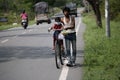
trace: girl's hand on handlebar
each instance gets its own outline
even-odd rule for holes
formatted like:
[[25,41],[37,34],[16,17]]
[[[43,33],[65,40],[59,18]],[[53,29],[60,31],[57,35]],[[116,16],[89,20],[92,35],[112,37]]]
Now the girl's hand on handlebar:
[[48,31],[49,33],[51,30],[51,28],[49,28]]

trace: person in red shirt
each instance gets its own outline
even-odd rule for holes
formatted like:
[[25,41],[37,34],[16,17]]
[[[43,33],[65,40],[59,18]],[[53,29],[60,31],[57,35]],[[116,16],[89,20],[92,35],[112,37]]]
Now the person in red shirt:
[[[52,27],[48,29],[48,31],[53,30],[54,31],[53,36],[53,51],[55,48],[55,42],[58,38],[58,36],[61,31],[62,29],[63,31],[63,26],[61,22],[61,18],[60,17],[56,17],[55,19],[55,23]],[[62,49],[63,47],[64,49],[63,44],[63,40],[61,40]]]

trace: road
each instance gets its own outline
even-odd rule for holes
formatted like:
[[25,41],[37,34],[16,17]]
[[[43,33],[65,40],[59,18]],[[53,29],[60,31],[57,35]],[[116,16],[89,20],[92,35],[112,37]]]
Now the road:
[[64,65],[62,69],[57,69],[55,65],[54,55],[54,51],[52,49],[52,32],[49,33],[47,30],[49,27],[53,25],[53,22],[52,24],[48,24],[44,23],[39,25],[40,26],[33,25],[29,26],[27,30],[25,30],[21,27],[9,29],[8,30],[0,31],[0,80],[82,80],[82,70],[83,66],[84,48],[83,33],[85,29],[85,25],[81,22],[81,18],[80,16],[76,18],[76,22],[77,40],[77,57],[76,64],[78,64],[74,67],[69,67],[65,66]]

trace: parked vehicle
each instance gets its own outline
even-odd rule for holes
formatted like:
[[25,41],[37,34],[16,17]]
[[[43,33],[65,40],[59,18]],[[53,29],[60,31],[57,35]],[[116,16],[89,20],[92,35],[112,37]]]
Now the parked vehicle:
[[70,2],[71,3],[67,3],[65,6],[65,7],[69,7],[70,9],[70,13],[71,15],[75,15],[77,18],[77,7],[76,3]]
[[8,22],[8,18],[6,17],[0,17],[0,22]]
[[39,23],[47,22],[49,25],[51,22],[51,21],[49,17],[48,18],[49,11],[49,7],[47,2],[39,2],[34,5],[35,13],[35,17],[36,25],[39,25]]

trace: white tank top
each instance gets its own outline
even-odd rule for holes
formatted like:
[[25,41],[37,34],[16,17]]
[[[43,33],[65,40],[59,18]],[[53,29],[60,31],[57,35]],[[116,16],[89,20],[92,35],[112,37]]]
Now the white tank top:
[[68,22],[67,23],[64,16],[63,20],[65,29],[66,28],[71,26],[71,18],[70,16],[70,21]]
[[[70,15],[70,19],[69,22],[66,22],[65,17],[63,19],[64,24],[64,28],[70,27],[72,24],[72,19]],[[75,31],[75,29],[67,29],[68,33],[74,33]]]

